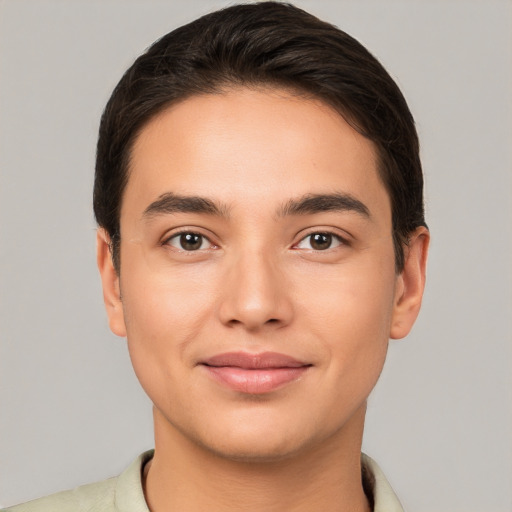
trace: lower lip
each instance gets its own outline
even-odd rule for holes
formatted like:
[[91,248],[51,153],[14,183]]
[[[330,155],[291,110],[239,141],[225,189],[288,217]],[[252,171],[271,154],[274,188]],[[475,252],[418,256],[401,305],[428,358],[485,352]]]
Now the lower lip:
[[296,380],[303,376],[309,366],[262,369],[247,369],[229,366],[223,367],[218,367],[203,365],[212,377],[236,391],[251,394],[259,394],[268,393]]

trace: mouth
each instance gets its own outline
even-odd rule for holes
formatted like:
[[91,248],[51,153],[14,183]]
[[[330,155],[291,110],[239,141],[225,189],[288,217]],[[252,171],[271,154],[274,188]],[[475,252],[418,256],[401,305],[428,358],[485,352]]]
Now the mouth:
[[287,355],[271,352],[256,354],[251,354],[243,352],[231,352],[214,356],[200,363],[212,378],[218,382],[236,391],[248,394],[262,394],[274,391],[301,378],[312,365],[297,360]]

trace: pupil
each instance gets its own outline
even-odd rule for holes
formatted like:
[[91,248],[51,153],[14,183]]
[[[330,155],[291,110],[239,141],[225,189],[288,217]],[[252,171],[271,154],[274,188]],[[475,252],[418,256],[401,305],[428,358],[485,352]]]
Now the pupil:
[[202,236],[194,233],[185,233],[180,236],[180,244],[184,250],[196,250],[200,248],[202,243]]
[[317,233],[312,236],[311,241],[311,246],[316,250],[323,250],[328,249],[331,245],[332,241],[332,237],[330,234],[322,233]]

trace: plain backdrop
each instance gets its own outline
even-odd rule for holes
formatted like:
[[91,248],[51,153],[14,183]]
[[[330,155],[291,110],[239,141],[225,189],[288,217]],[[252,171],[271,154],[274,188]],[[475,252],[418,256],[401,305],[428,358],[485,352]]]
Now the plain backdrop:
[[[101,111],[123,71],[154,40],[179,25],[227,3],[223,1],[43,0],[2,0],[0,6],[0,504],[5,506],[120,473],[138,453],[153,446],[151,407],[133,375],[124,341],[108,331],[95,264],[95,231],[91,203],[96,135]],[[387,365],[369,404],[364,450],[380,463],[407,510],[419,512],[510,512],[512,508],[512,76],[512,3],[501,0],[458,1],[380,0],[339,1],[303,0],[296,3],[355,36],[381,60],[401,87],[416,118],[421,141],[426,181],[427,220],[433,237],[424,310],[407,340],[391,343]]]

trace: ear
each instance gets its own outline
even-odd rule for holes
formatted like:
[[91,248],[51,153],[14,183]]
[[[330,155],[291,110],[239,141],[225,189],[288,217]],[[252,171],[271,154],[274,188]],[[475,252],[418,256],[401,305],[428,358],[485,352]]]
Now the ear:
[[404,267],[397,279],[395,293],[395,300],[391,325],[390,338],[397,339],[405,337],[410,331],[418,315],[420,308],[425,285],[426,267],[427,258],[430,235],[427,227],[419,227],[412,233],[408,245],[404,247],[405,259]]
[[119,276],[114,267],[111,252],[110,238],[107,232],[102,228],[97,229],[97,263],[101,278],[103,291],[103,297],[111,331],[115,334],[122,337],[126,337],[126,331],[123,308],[120,291]]

